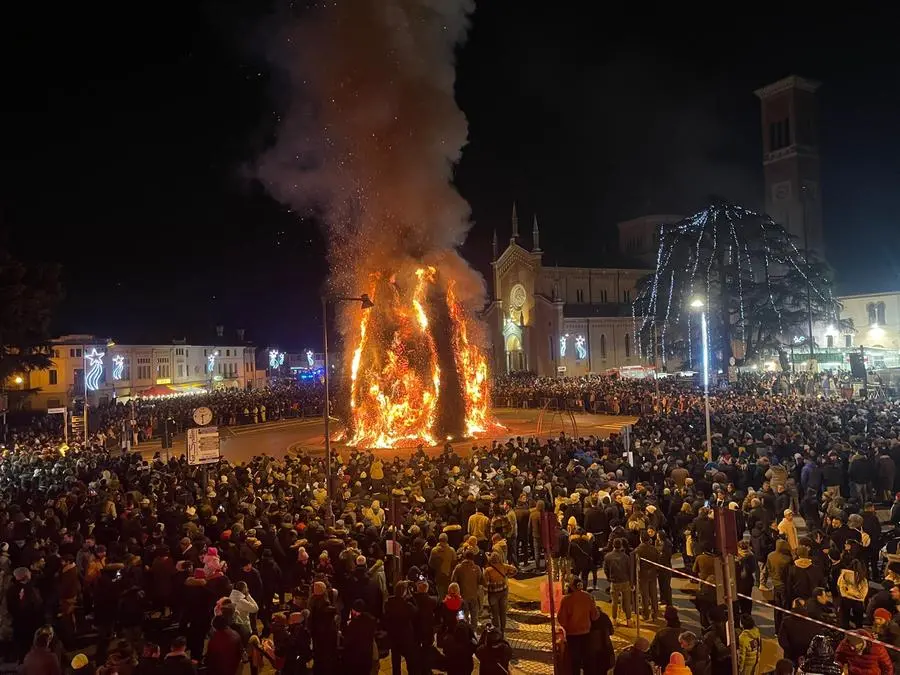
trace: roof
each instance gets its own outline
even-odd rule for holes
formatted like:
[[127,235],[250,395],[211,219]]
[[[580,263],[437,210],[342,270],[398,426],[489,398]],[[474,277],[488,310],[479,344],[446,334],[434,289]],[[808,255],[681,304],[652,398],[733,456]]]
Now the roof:
[[810,92],[815,92],[821,84],[820,82],[794,75],[792,75],[762,87],[754,91],[755,95],[762,99],[764,99],[779,93],[792,89],[799,89]]

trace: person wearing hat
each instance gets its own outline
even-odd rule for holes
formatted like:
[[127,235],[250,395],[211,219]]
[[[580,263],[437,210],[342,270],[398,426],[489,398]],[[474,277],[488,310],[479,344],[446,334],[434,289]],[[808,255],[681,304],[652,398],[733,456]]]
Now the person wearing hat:
[[785,538],[789,545],[792,554],[795,554],[799,545],[799,539],[795,522],[792,510],[788,508],[783,511],[783,519],[779,522],[778,527],[779,535]]
[[846,666],[848,673],[888,675],[893,672],[893,665],[887,649],[883,645],[871,641],[874,636],[868,630],[860,629],[847,635],[839,644],[834,653],[834,661],[838,664]]
[[882,641],[895,647],[897,649],[887,650],[894,667],[894,673],[900,673],[900,626],[897,622],[892,620],[892,616],[891,612],[883,608],[879,608],[874,611],[873,618],[873,630],[877,638]]

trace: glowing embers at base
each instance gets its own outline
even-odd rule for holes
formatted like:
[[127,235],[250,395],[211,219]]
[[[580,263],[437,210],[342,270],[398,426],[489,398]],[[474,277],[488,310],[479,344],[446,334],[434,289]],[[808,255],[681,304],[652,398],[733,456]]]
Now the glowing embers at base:
[[[487,361],[479,348],[471,342],[471,327],[465,309],[455,296],[452,281],[444,291],[439,287],[436,268],[423,266],[404,274],[375,276],[368,292],[375,307],[360,314],[358,336],[351,358],[350,429],[349,445],[370,448],[411,447],[420,444],[432,446],[448,434],[463,433],[470,436],[497,426],[490,421],[488,412],[490,397]],[[456,371],[443,381],[441,364]]]

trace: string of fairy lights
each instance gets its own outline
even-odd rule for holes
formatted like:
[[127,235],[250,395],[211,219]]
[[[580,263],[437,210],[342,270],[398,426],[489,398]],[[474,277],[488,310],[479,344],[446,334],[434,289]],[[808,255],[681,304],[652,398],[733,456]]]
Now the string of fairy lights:
[[[783,308],[787,307],[785,298],[776,299],[773,282],[789,270],[798,274],[810,295],[827,308],[831,318],[837,318],[837,306],[831,294],[831,286],[819,267],[814,267],[793,241],[793,237],[770,217],[740,206],[724,203],[715,203],[674,224],[660,226],[655,272],[636,296],[632,306],[635,348],[643,358],[646,342],[653,341],[646,354],[659,349],[664,363],[670,346],[673,324],[684,324],[688,336],[692,335],[694,318],[687,301],[699,295],[708,309],[719,299],[713,291],[727,277],[736,282],[737,337],[745,348],[747,344],[747,330],[751,317],[746,292],[748,288],[765,288],[768,303],[777,318],[779,333],[784,334]],[[686,339],[688,361],[693,363],[692,339]],[[712,328],[710,320],[707,324],[707,339]]]

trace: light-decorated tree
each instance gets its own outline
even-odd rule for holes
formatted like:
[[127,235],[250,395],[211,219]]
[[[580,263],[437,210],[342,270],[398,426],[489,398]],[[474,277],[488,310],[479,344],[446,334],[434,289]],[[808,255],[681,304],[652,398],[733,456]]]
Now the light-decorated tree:
[[704,209],[674,224],[660,227],[656,271],[643,280],[634,304],[638,348],[647,351],[656,349],[666,356],[678,355],[694,364],[700,355],[694,353],[699,340],[700,318],[690,305],[695,298],[701,300],[707,312],[711,367],[728,364],[738,344],[745,360],[751,360],[767,349],[779,350],[785,339],[795,335],[806,335],[810,313],[814,321],[837,321],[837,305],[833,298],[830,271],[823,262],[807,257],[797,248],[793,236],[768,216],[714,198]]

